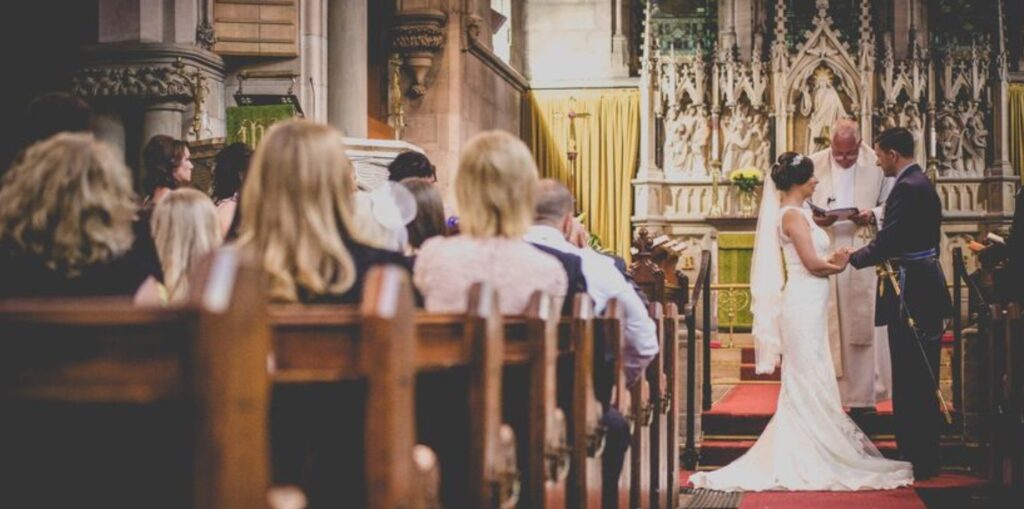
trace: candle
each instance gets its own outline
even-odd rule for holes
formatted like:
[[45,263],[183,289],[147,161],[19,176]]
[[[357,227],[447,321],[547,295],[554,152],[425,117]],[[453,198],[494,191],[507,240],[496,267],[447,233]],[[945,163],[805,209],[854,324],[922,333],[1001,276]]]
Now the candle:
[[937,157],[937,151],[936,147],[937,143],[936,136],[936,131],[933,125],[929,131],[929,147],[930,151],[929,152],[931,157]]
[[716,126],[713,123],[711,132],[712,142],[712,160],[719,160],[719,140],[717,124]]

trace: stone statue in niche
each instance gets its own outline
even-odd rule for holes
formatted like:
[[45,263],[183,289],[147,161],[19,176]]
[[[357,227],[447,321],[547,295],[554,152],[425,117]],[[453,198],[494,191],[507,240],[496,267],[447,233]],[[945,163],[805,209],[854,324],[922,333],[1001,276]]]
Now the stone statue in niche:
[[672,105],[666,118],[666,134],[664,147],[665,161],[664,165],[666,173],[683,174],[689,176],[700,176],[707,175],[705,148],[709,137],[709,129],[707,116],[699,105],[690,104],[684,110],[680,110],[676,105]]
[[760,116],[755,123],[752,143],[754,146],[754,166],[764,172],[768,172],[771,162],[770,153],[771,143],[768,119],[764,116]]
[[938,123],[939,130],[938,134],[939,142],[940,160],[942,161],[944,169],[952,176],[962,176],[965,170],[963,162],[963,132],[956,118],[949,113],[945,113],[941,117]]
[[986,166],[986,158],[988,131],[985,126],[984,115],[977,105],[964,103],[960,105],[959,115],[964,129],[963,136],[964,168],[970,175],[982,175]]
[[710,129],[707,116],[701,107],[691,105],[692,110],[693,126],[688,155],[687,165],[683,166],[684,170],[688,170],[691,175],[698,176],[704,176],[709,174],[706,165],[706,147],[709,139]]
[[913,135],[915,145],[915,159],[923,164],[927,159],[925,148],[924,126],[922,118],[917,105],[908,102],[904,107],[900,115],[900,125],[908,129]]
[[849,116],[834,85],[834,75],[831,70],[823,66],[814,71],[811,83],[805,84],[802,90],[801,107],[801,114],[808,117],[808,136],[806,152],[809,154],[828,147],[830,143],[830,129],[835,120]]
[[681,165],[685,157],[687,143],[687,139],[689,135],[683,114],[675,104],[671,104],[665,117],[665,137],[663,151],[663,164],[665,172],[677,172],[681,171]]
[[756,127],[748,106],[741,102],[734,108],[731,116],[726,124],[724,134],[722,169],[727,174],[734,169],[747,167],[755,164],[756,143],[764,143],[763,138],[756,138]]

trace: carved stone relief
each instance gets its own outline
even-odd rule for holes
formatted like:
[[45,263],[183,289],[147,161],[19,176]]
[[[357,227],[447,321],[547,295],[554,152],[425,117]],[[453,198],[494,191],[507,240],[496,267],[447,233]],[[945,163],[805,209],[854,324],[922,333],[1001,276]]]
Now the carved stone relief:
[[725,174],[735,169],[753,167],[766,171],[769,167],[770,147],[770,140],[766,116],[755,111],[745,103],[739,103],[733,110],[732,114],[723,122],[723,138],[722,169]]

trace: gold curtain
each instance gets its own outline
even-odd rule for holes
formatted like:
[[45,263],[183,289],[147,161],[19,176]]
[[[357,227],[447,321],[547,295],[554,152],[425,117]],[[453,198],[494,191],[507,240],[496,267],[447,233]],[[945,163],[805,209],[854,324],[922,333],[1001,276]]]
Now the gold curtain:
[[1024,83],[1010,83],[1009,88],[1009,153],[1010,161],[1013,166],[1021,175],[1024,181]]
[[[536,90],[529,92],[528,139],[542,177],[556,179],[564,183],[576,197],[578,210],[585,213],[585,223],[589,230],[598,236],[603,247],[628,260],[631,241],[632,190],[631,183],[637,168],[639,144],[639,92],[635,89],[594,89],[590,90]],[[569,161],[567,154],[573,141],[577,155],[574,162]]]

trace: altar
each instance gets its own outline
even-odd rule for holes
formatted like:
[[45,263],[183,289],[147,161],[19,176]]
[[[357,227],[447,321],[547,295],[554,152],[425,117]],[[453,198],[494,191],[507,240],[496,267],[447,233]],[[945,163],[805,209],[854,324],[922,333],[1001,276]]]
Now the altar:
[[[991,13],[977,15],[975,32],[962,30],[963,20],[940,19],[942,3],[912,0],[905,16],[893,16],[875,1],[722,0],[693,3],[704,6],[697,10],[685,2],[662,2],[646,10],[641,60],[641,131],[639,171],[634,181],[634,230],[641,227],[687,246],[677,267],[693,278],[702,248],[712,252],[717,300],[749,281],[749,252],[752,247],[759,187],[749,196],[729,180],[734,171],[751,168],[767,173],[777,154],[790,150],[808,154],[829,146],[831,124],[838,118],[855,119],[866,142],[886,128],[903,125],[915,135],[917,158],[936,184],[944,209],[940,256],[947,275],[952,273],[952,250],[988,233],[1009,226],[1020,172],[1009,163],[1007,50],[1005,46],[1003,4],[997,0]],[[717,304],[719,325],[749,326],[749,314]],[[733,295],[728,307],[744,299]],[[795,13],[794,6],[814,6]]]

